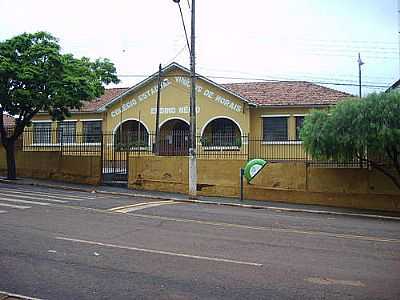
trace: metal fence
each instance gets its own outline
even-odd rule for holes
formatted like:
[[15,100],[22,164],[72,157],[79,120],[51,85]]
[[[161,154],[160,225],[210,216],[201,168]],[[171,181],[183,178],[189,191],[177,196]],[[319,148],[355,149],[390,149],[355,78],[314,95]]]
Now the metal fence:
[[[107,133],[85,135],[64,133],[59,130],[34,130],[30,128],[24,131],[22,142],[22,151],[57,151],[65,155],[73,155],[80,156],[95,155],[102,156],[104,161],[119,161],[121,169],[126,167],[127,157],[138,156],[188,156],[190,141],[189,131],[173,131],[166,133],[161,133],[158,140],[154,133],[140,132],[126,132],[117,134]],[[293,161],[306,162],[312,167],[341,167],[364,168],[368,166],[355,159],[344,162],[315,160],[305,151],[302,142],[298,140],[270,141],[259,137],[231,135],[204,135],[196,137],[196,151],[199,159],[239,159],[244,160],[259,158],[275,162],[286,162]]]

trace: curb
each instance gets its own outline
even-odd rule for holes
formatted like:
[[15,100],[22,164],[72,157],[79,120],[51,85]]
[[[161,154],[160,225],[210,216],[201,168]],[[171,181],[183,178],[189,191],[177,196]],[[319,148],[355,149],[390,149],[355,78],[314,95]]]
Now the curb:
[[285,211],[286,212],[295,212],[316,214],[320,214],[342,216],[361,217],[366,218],[388,220],[400,221],[400,217],[388,216],[372,214],[339,212],[326,210],[321,210],[305,209],[258,205],[224,202],[219,202],[206,200],[190,199],[172,197],[147,195],[147,194],[126,193],[122,192],[113,192],[98,190],[97,191],[95,186],[93,190],[89,189],[59,185],[54,185],[42,183],[26,183],[8,180],[6,179],[0,179],[0,183],[5,183],[19,185],[36,186],[49,188],[83,192],[113,195],[119,196],[136,197],[163,200],[172,200],[178,202],[201,204],[218,205],[254,209],[258,209],[273,210],[279,212]]
[[18,185],[35,186],[40,187],[44,187],[56,189],[69,190],[75,191],[86,192],[90,193],[94,191],[96,190],[91,190],[82,188],[65,186],[59,185],[54,185],[42,183],[30,183],[18,182],[18,180],[15,181],[11,180],[4,179],[0,179],[0,183],[4,183]]

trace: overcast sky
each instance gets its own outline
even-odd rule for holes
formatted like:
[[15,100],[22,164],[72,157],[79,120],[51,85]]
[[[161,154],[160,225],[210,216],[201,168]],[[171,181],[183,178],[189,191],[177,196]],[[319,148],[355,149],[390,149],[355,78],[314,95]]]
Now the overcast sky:
[[[246,81],[260,79],[301,80],[350,84],[358,84],[358,71],[357,56],[359,51],[365,63],[362,67],[364,83],[369,85],[388,86],[399,78],[398,21],[396,0],[281,0],[277,1],[259,0],[236,1],[228,0],[196,0],[197,72],[218,82]],[[129,75],[133,77],[123,77],[120,86],[129,86],[149,75],[156,71],[159,63],[165,65],[175,61],[188,67],[189,58],[178,8],[172,0],[131,0],[97,1],[83,0],[55,1],[0,0],[0,41],[21,33],[45,30],[59,38],[64,52],[70,52],[77,56],[108,57],[114,62],[120,75]],[[188,29],[190,29],[190,13],[187,0],[180,0]],[[333,88],[357,93],[357,88],[338,85]],[[363,92],[378,91],[385,88],[364,88]]]

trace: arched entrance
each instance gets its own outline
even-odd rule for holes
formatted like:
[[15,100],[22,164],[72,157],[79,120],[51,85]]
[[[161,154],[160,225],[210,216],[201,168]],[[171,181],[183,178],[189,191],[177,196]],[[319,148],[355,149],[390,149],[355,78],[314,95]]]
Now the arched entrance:
[[201,139],[201,143],[203,147],[241,147],[242,143],[241,132],[239,126],[235,122],[227,118],[222,117],[211,120],[206,126],[203,131]]
[[136,120],[126,120],[115,129],[112,134],[103,134],[102,165],[102,179],[103,183],[123,185],[126,186],[128,180],[129,158],[129,154],[133,152],[148,151],[149,147],[149,134],[144,124]]
[[162,124],[160,128],[160,155],[183,156],[188,154],[190,126],[186,121],[179,119],[171,119]]
[[133,150],[136,148],[143,148],[149,146],[149,134],[145,126],[140,122],[136,120],[128,120],[119,125],[119,126],[114,133],[114,144],[117,150]]

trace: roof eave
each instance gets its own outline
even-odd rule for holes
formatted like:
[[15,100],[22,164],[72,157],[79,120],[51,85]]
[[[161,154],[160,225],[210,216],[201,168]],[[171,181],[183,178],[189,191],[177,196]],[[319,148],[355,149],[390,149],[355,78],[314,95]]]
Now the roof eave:
[[337,104],[338,103],[332,103],[328,104],[284,104],[280,105],[272,104],[259,104],[258,103],[257,108],[299,108],[320,108],[333,106]]
[[[100,112],[96,110],[91,110],[93,111],[70,111],[70,113],[75,114],[96,114],[100,113]],[[37,115],[44,115],[49,114],[48,112],[38,112]]]

